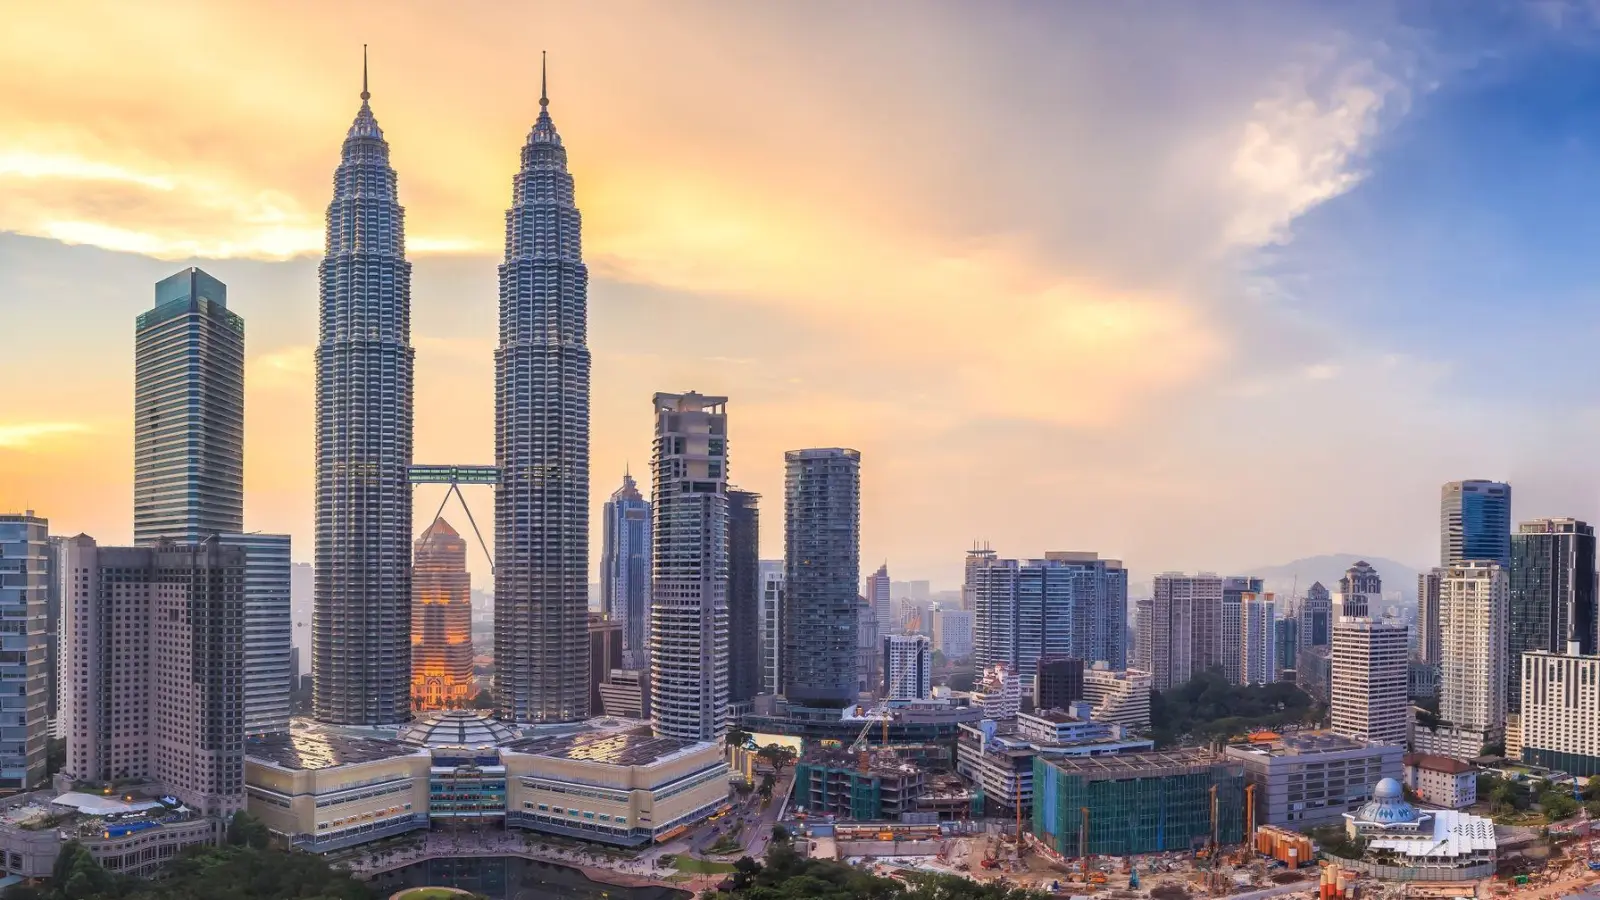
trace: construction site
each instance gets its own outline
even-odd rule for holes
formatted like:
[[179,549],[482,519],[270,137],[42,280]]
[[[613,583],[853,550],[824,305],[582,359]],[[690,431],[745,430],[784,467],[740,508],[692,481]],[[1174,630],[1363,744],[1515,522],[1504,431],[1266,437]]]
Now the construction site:
[[1290,900],[1401,900],[1405,898],[1520,898],[1540,900],[1600,896],[1600,865],[1585,822],[1576,830],[1548,837],[1512,834],[1491,876],[1443,880],[1396,880],[1383,867],[1329,856],[1307,835],[1290,829],[1253,823],[1254,785],[1243,786],[1241,833],[1251,835],[1248,842],[1230,843],[1225,839],[1226,810],[1216,786],[1206,789],[1209,832],[1192,846],[1181,850],[1112,855],[1091,852],[1096,829],[1088,807],[1080,807],[1075,847],[1066,855],[1031,831],[1020,817],[1000,828],[992,821],[911,825],[884,823],[801,824],[811,853],[857,864],[887,877],[903,877],[910,872],[946,872],[982,882],[998,882],[1064,897],[1100,896],[1113,900],[1184,900],[1202,897],[1286,898]]

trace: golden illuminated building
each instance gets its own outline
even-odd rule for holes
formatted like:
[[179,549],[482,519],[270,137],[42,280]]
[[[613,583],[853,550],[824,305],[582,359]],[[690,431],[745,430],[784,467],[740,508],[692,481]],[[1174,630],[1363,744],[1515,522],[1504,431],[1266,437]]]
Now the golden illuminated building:
[[468,707],[475,695],[471,635],[470,577],[466,569],[466,543],[441,516],[415,541],[412,581],[411,693],[413,709],[420,711]]

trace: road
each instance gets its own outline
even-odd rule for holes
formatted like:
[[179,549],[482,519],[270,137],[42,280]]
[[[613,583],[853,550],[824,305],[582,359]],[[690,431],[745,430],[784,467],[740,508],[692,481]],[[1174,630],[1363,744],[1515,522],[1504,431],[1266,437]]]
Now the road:
[[1261,900],[1286,894],[1314,890],[1316,886],[1315,880],[1307,880],[1236,894],[1230,895],[1226,900]]

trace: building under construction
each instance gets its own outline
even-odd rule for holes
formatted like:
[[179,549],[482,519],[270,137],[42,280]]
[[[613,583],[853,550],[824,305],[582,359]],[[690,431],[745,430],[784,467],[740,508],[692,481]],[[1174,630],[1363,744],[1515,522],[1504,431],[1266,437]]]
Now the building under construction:
[[916,811],[918,798],[924,793],[924,774],[922,769],[889,753],[865,752],[859,754],[843,750],[823,750],[807,754],[795,767],[794,803],[812,815],[829,814],[858,821],[896,820],[904,813]]
[[1244,841],[1244,766],[1208,751],[1192,749],[1079,758],[1034,758],[1033,834],[1060,856],[1121,855],[1201,848],[1209,844],[1236,844]]

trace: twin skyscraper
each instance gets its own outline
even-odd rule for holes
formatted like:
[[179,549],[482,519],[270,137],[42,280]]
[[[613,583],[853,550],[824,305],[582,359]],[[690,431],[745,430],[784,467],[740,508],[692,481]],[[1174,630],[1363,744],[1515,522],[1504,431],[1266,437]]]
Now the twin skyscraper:
[[[410,343],[410,265],[405,253],[404,216],[385,138],[371,110],[364,71],[360,108],[344,142],[327,216],[326,254],[320,266],[319,340],[316,352],[317,472],[313,660],[315,718],[341,725],[392,725],[410,718],[410,646],[414,351]],[[590,397],[590,356],[586,343],[587,270],[582,260],[581,221],[561,139],[551,119],[542,77],[539,114],[522,149],[506,223],[505,257],[500,267],[500,341],[495,353],[495,620],[496,702],[502,716],[520,723],[574,721],[591,715],[587,621]]]

